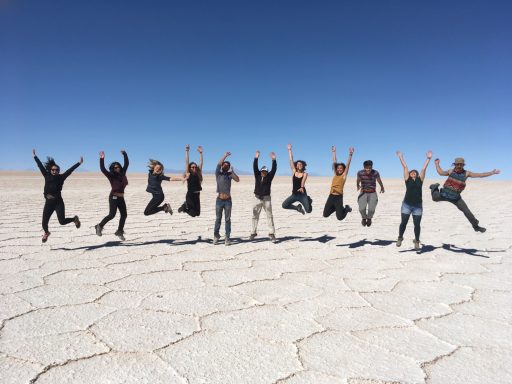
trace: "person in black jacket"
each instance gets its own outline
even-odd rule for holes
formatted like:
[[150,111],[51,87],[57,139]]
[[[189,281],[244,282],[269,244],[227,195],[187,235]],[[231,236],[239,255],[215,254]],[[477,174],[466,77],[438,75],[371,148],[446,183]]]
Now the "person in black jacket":
[[148,169],[149,167],[148,180],[148,185],[146,191],[152,194],[152,198],[148,204],[144,212],[146,216],[152,215],[162,211],[166,213],[173,214],[170,204],[166,203],[161,206],[159,205],[164,201],[165,197],[161,184],[163,180],[168,181],[183,181],[187,178],[175,177],[168,177],[163,174],[164,168],[163,164],[159,160],[149,159]]
[[74,165],[61,175],[60,172],[60,168],[51,157],[47,157],[47,162],[43,165],[37,156],[34,148],[32,154],[45,180],[44,193],[45,203],[43,211],[42,224],[44,232],[42,239],[42,243],[46,242],[50,234],[48,227],[49,220],[54,211],[56,212],[60,224],[65,225],[74,222],[77,229],[81,224],[77,215],[72,218],[65,218],[65,205],[61,195],[64,182],[71,173],[83,163],[83,157],[80,157],[80,161]]
[[252,232],[250,236],[250,240],[254,240],[258,233],[256,233],[261,209],[264,208],[267,217],[267,221],[269,229],[269,236],[271,241],[275,243],[277,241],[275,235],[275,229],[273,219],[271,199],[271,184],[275,175],[277,168],[276,156],[274,152],[271,152],[270,156],[272,160],[272,165],[270,173],[265,165],[259,170],[258,161],[261,152],[256,151],[253,163],[253,168],[255,179],[255,188],[254,192],[255,196],[255,200],[253,205]]
[[128,180],[126,174],[129,164],[129,160],[127,154],[124,150],[121,150],[124,160],[124,164],[123,166],[117,161],[111,163],[108,172],[105,167],[104,162],[105,155],[103,151],[100,152],[100,169],[110,182],[112,188],[109,197],[109,213],[100,223],[95,226],[95,231],[98,236],[102,236],[102,230],[106,223],[115,217],[117,210],[120,212],[120,218],[118,228],[115,233],[121,240],[125,240],[124,235],[124,226],[127,216],[127,210],[124,195],[125,188],[128,184]]

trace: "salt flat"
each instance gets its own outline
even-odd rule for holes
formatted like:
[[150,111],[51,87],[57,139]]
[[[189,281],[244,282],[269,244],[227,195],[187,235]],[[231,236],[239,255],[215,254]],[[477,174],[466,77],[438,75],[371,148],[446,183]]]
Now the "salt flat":
[[61,226],[52,216],[49,243],[41,244],[41,226],[43,177],[27,173],[1,173],[0,178],[0,383],[316,383],[384,384],[395,383],[512,383],[512,200],[506,198],[512,182],[470,179],[463,197],[487,232],[475,233],[460,211],[448,203],[434,203],[429,199],[428,180],[424,189],[423,252],[414,252],[411,219],[402,247],[396,248],[401,203],[405,190],[402,180],[383,180],[388,191],[380,196],[372,227],[362,227],[357,210],[355,180],[349,179],[345,188],[345,202],[354,208],[345,221],[321,217],[331,178],[311,177],[306,186],[313,200],[313,212],[308,216],[280,208],[291,189],[291,177],[277,177],[272,187],[277,244],[268,242],[265,213],[261,214],[257,240],[249,243],[253,178],[245,175],[239,183],[233,183],[232,246],[212,245],[215,197],[214,178],[207,176],[203,185],[201,217],[195,218],[175,212],[185,197],[186,187],[181,182],[164,183],[164,191],[176,214],[145,217],[142,213],[148,200],[145,175],[128,174],[126,241],[121,243],[114,235],[118,217],[106,225],[103,237],[96,237],[93,227],[108,213],[109,184],[101,174],[74,173],[66,182],[63,193],[68,216],[79,214],[83,227]]

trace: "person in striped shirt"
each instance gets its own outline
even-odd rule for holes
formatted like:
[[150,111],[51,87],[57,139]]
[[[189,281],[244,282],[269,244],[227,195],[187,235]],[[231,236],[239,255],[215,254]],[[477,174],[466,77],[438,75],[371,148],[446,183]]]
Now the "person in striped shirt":
[[460,157],[455,159],[452,168],[447,171],[443,170],[440,166],[440,159],[435,159],[436,170],[440,176],[448,176],[448,178],[445,182],[442,189],[439,189],[439,183],[432,184],[430,187],[433,201],[437,202],[442,201],[447,201],[452,203],[461,211],[462,211],[471,224],[476,232],[485,232],[486,228],[479,226],[479,222],[472,213],[464,201],[461,197],[462,192],[466,186],[466,181],[468,177],[481,178],[490,176],[501,173],[499,169],[494,169],[488,172],[480,173],[471,172],[464,169],[465,163],[464,158]]
[[380,186],[380,193],[384,193],[385,191],[379,172],[373,169],[373,163],[370,159],[363,162],[364,169],[357,172],[357,189],[360,193],[358,199],[359,210],[362,217],[362,226],[371,226],[373,217],[378,201],[378,197],[376,191],[376,183],[378,182]]

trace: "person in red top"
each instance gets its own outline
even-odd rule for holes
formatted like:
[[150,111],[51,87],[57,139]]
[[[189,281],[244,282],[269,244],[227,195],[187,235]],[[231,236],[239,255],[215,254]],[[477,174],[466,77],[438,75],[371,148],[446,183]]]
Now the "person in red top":
[[96,233],[98,236],[102,236],[102,230],[106,223],[115,217],[117,210],[119,210],[120,214],[119,226],[115,233],[121,240],[125,240],[124,235],[124,226],[127,216],[127,211],[124,196],[125,187],[129,184],[126,175],[129,164],[129,160],[126,151],[121,150],[124,160],[124,164],[123,166],[117,161],[111,163],[108,172],[105,167],[104,162],[105,155],[103,151],[100,152],[100,169],[110,182],[112,188],[109,197],[109,213],[100,223],[95,226]]

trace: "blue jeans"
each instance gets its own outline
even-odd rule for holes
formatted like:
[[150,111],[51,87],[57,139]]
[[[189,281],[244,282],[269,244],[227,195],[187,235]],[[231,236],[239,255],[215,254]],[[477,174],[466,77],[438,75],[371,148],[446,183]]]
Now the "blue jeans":
[[223,211],[225,212],[225,231],[226,237],[229,237],[231,232],[231,220],[232,200],[222,200],[218,198],[216,200],[216,219],[214,229],[214,236],[220,236],[220,229]]
[[305,212],[307,213],[311,213],[312,211],[312,207],[310,203],[309,196],[304,193],[302,194],[298,193],[300,194],[293,194],[288,197],[282,204],[282,208],[287,209],[298,210],[298,205],[293,205],[294,202],[300,202],[304,208]]

